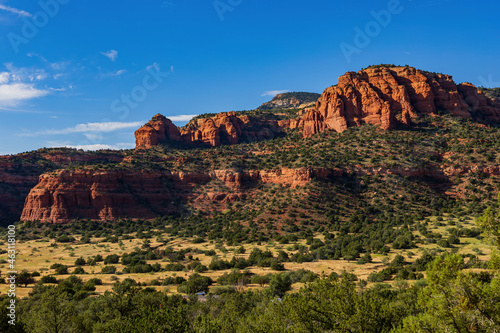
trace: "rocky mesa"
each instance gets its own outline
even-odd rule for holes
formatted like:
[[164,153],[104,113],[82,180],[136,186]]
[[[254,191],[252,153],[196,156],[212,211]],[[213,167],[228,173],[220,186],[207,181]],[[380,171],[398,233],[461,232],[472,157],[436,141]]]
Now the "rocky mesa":
[[363,124],[377,125],[386,130],[392,129],[401,124],[409,125],[414,118],[423,115],[443,113],[448,113],[463,118],[473,118],[479,121],[500,123],[500,103],[487,97],[473,85],[469,83],[456,84],[451,76],[423,71],[410,67],[401,67],[377,66],[356,72],[349,72],[339,78],[338,85],[327,88],[317,102],[315,107],[297,121],[298,126],[303,127],[303,136],[307,137],[329,129],[339,132],[345,131],[349,127],[359,126]]

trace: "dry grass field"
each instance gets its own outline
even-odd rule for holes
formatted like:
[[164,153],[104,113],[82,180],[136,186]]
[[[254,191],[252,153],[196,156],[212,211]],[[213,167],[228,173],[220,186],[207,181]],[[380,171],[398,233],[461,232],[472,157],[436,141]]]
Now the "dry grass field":
[[[41,274],[36,280],[46,275],[53,275],[59,280],[68,277],[69,275],[57,275],[54,269],[50,268],[52,264],[57,263],[67,265],[70,274],[76,269],[75,260],[81,257],[87,260],[99,254],[104,258],[111,254],[122,255],[140,249],[144,241],[140,239],[129,239],[120,241],[116,243],[103,242],[101,238],[93,238],[90,244],[81,244],[76,236],[76,241],[69,243],[58,243],[53,239],[45,239],[18,242],[16,246],[16,271],[38,272]],[[403,255],[407,262],[412,262],[418,258],[426,251],[437,254],[447,251],[455,251],[462,254],[474,254],[483,261],[489,259],[493,246],[489,245],[486,240],[482,240],[475,238],[460,238],[460,244],[455,245],[451,248],[443,248],[434,243],[426,245],[418,231],[413,231],[414,235],[419,237],[416,248],[408,250],[391,250],[387,256],[379,254],[372,254],[373,262],[359,265],[356,261],[336,260],[324,260],[300,263],[292,262],[285,262],[284,266],[287,271],[292,271],[300,269],[307,269],[319,275],[328,275],[333,272],[340,273],[344,271],[356,274],[359,279],[366,280],[371,272],[382,270],[398,254]],[[213,242],[194,243],[192,239],[174,238],[167,234],[150,240],[151,248],[165,249],[170,246],[174,251],[190,248],[197,252],[214,250],[218,259],[232,260],[233,256],[247,258],[254,247],[265,251],[270,250],[276,257],[279,251],[284,251],[291,255],[294,244],[278,244],[274,242],[259,245],[255,243],[242,245],[245,249],[245,253],[241,254],[237,251],[241,245],[229,247],[225,244],[217,244]],[[125,267],[121,264],[113,264],[117,269],[116,274],[101,274],[101,268],[106,265],[102,262],[98,262],[95,266],[83,265],[86,274],[77,275],[85,282],[93,278],[100,278],[104,284],[96,286],[96,293],[102,293],[111,289],[115,281],[122,281],[127,278],[149,285],[151,281],[156,280],[162,281],[167,277],[181,276],[187,279],[195,272],[188,270],[177,272],[121,273]],[[428,219],[428,231],[441,234],[445,239],[449,234],[448,229],[456,226],[471,228],[476,225],[473,219],[446,218],[442,219],[432,218]],[[280,273],[267,267],[250,267],[246,270],[252,274],[263,275],[270,273]],[[193,259],[199,259],[203,265],[208,267],[213,257],[200,253],[192,253]],[[0,271],[3,277],[8,273],[7,254],[2,254],[0,258]],[[214,280],[230,270],[213,271],[209,270],[201,274],[210,277]],[[33,285],[26,287],[18,286],[16,292],[19,297],[27,297]],[[153,287],[171,293],[177,293],[177,285],[165,285]],[[158,263],[163,267],[170,262],[165,259],[160,260],[148,260],[148,264]],[[6,293],[8,289],[7,284],[0,284],[0,293]],[[244,289],[262,288],[260,286],[249,284]],[[292,288],[297,291],[303,284],[295,283]],[[315,237],[324,240],[324,236],[318,233]],[[306,245],[306,240],[296,242],[301,245]]]

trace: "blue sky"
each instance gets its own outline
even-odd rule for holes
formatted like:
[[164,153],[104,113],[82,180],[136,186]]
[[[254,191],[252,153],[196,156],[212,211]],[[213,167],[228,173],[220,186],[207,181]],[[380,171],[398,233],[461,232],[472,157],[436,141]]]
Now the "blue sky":
[[327,87],[337,83],[338,77],[347,71],[356,71],[371,64],[386,63],[402,64],[453,75],[457,82],[467,81],[482,86],[500,86],[500,25],[498,19],[500,5],[497,1],[407,0],[337,2],[329,0],[296,1],[232,0],[145,0],[141,1],[49,0],[0,0],[0,154],[11,154],[47,147],[67,146],[90,149],[105,148],[132,148],[134,144],[133,132],[155,114],[161,113],[182,125],[194,114],[252,109],[269,100],[276,91],[307,91],[320,93]]

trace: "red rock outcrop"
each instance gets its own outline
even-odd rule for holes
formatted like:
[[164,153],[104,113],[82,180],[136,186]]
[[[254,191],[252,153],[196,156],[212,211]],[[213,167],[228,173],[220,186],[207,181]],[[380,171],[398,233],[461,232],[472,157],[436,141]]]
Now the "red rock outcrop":
[[185,126],[179,130],[169,119],[161,115],[157,115],[148,123],[135,132],[136,142],[136,148],[150,148],[159,144],[173,141],[182,142],[189,144],[203,145],[215,147],[225,144],[235,144],[243,142],[251,142],[275,138],[281,129],[277,121],[262,119],[258,119],[243,115],[238,115],[235,111],[217,114],[213,117],[196,119],[192,120]]
[[239,141],[243,133],[243,128],[250,123],[250,118],[247,116],[237,116],[235,112],[219,113],[215,117],[209,118],[204,118],[193,120],[189,123],[181,130],[181,134],[185,142],[190,143],[201,143],[215,147],[221,145],[221,140],[222,140],[230,144],[237,144]]
[[160,114],[156,114],[150,121],[135,132],[136,142],[136,148],[150,148],[166,141],[181,141],[182,139],[178,128],[173,124],[171,120],[167,118]]
[[[279,184],[291,187],[306,186],[313,178],[322,179],[333,177],[342,177],[345,170],[328,168],[303,168],[295,169],[284,168],[275,170],[249,170],[240,172],[229,170],[215,170],[204,173],[157,171],[159,172],[82,170],[71,171],[63,170],[41,175],[38,184],[30,192],[26,199],[21,221],[37,221],[49,223],[67,223],[77,218],[107,221],[119,218],[153,218],[174,213],[180,213],[189,202],[193,205],[210,202],[223,203],[244,198],[252,193],[252,186],[259,184]],[[401,176],[416,177],[431,176],[437,178],[443,178],[457,174],[476,172],[480,169],[454,170],[410,169],[399,168],[393,169],[353,166],[350,171],[360,175],[379,175],[396,174]],[[214,191],[210,183],[214,180],[222,182],[227,190]],[[492,174],[500,174],[497,168],[487,171]],[[203,190],[207,184],[209,190]]]
[[349,127],[358,126],[365,123],[379,126],[383,129],[391,129],[400,124],[410,124],[412,119],[424,114],[435,114],[441,111],[447,112],[459,117],[466,118],[473,117],[499,123],[500,115],[500,107],[497,102],[486,97],[471,84],[456,85],[451,76],[421,71],[411,67],[379,67],[370,68],[357,72],[349,72],[339,78],[338,85],[326,89],[317,102],[315,107],[302,117],[304,138],[330,128],[340,133]]
[[[328,169],[285,169],[277,170],[253,170],[242,172],[227,170],[217,170],[204,173],[174,172],[165,171],[159,172],[79,170],[73,171],[62,170],[41,175],[38,184],[32,189],[27,197],[21,217],[21,221],[37,221],[51,223],[67,223],[74,219],[79,218],[107,221],[122,217],[139,218],[152,218],[174,213],[181,213],[183,205],[190,199],[194,201],[208,199],[219,202],[245,197],[247,190],[245,184],[257,182],[287,185],[293,187],[305,185],[314,177],[327,177],[336,171]],[[221,181],[232,192],[198,192],[194,190],[195,186],[203,186],[213,180]]]
[[458,85],[458,90],[463,97],[465,101],[469,106],[470,112],[477,118],[487,121],[493,122],[500,123],[500,101],[491,99],[486,96],[473,85],[470,83],[463,83]]
[[182,200],[184,191],[190,188],[190,184],[210,180],[194,175],[186,176],[177,174],[173,175],[167,172],[145,172],[95,171],[85,170],[69,171],[64,170],[41,175],[37,186],[31,190],[26,200],[21,220],[37,221],[55,223],[65,223],[76,218],[87,218],[106,221],[119,217],[144,218],[153,218],[157,216],[179,212],[179,200]]
[[11,156],[0,156],[0,224],[3,225],[19,221],[24,205],[26,197],[30,191],[37,183],[40,175],[50,170],[58,168],[63,168],[75,163],[95,163],[104,162],[108,163],[113,162],[118,163],[122,161],[124,157],[122,153],[116,152],[88,153],[72,149],[62,148],[57,149],[43,149],[38,151]]
[[[171,121],[159,114],[151,121],[136,132],[137,148],[149,148],[165,141],[183,141],[190,144],[202,144],[213,146],[274,138],[276,133],[285,128],[301,128],[304,138],[328,129],[342,132],[348,128],[368,124],[376,125],[386,130],[392,129],[401,124],[408,125],[417,117],[428,114],[448,113],[463,118],[474,118],[479,121],[500,123],[500,102],[487,97],[470,83],[455,84],[451,76],[418,70],[412,67],[382,67],[363,69],[358,72],[349,72],[339,78],[338,85],[327,88],[317,101],[315,107],[304,110],[305,114],[299,113],[299,118],[276,121],[261,119],[256,119],[233,112],[221,113],[213,117],[193,120],[179,131]],[[301,101],[295,97],[285,98],[278,94],[267,106],[261,108],[266,109],[282,106],[295,105]]]
[[29,192],[31,188],[35,186],[37,182],[38,176],[28,165],[23,173],[21,170],[21,165],[11,157],[3,156],[0,159],[0,221],[2,224],[11,223],[18,221],[21,212],[23,208],[24,199]]
[[[441,169],[407,168],[375,168],[346,165],[345,170],[325,168],[232,171],[228,170],[207,170],[202,173],[161,171],[122,170],[64,170],[41,174],[77,162],[101,161],[130,164],[141,157],[109,152],[101,155],[69,152],[61,154],[44,153],[39,157],[0,157],[0,220],[21,210],[25,198],[21,221],[37,220],[50,223],[66,223],[76,218],[87,218],[104,221],[122,217],[149,218],[182,212],[185,206],[204,208],[206,204],[232,202],[252,195],[251,187],[259,183],[278,184],[294,187],[306,185],[314,178],[342,177],[344,171],[361,175],[398,175],[408,177],[428,177],[448,179],[453,176],[482,172],[487,175],[500,175],[500,168],[464,167],[459,168],[442,165]],[[197,145],[215,146],[275,138],[282,128],[301,129],[305,137],[328,130],[343,131],[350,127],[371,124],[389,130],[401,124],[408,125],[419,116],[447,112],[459,117],[500,123],[500,102],[487,97],[470,83],[456,85],[450,76],[426,72],[409,67],[380,67],[366,69],[356,73],[350,72],[340,77],[338,85],[326,89],[313,108],[304,110],[296,119],[276,120],[252,117],[233,112],[222,113],[212,117],[195,119],[180,129],[162,115],[157,115],[149,122],[135,132],[137,148],[150,148],[162,143],[174,142]],[[162,157],[147,157],[173,162],[180,167],[191,157]],[[144,151],[137,151],[137,155],[149,155]]]

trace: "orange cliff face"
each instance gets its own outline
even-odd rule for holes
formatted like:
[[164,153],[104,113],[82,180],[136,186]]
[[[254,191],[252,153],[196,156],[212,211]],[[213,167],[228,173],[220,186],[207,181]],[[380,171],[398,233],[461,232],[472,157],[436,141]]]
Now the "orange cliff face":
[[[20,221],[37,221],[49,223],[67,223],[77,218],[109,221],[117,218],[148,219],[178,213],[190,202],[194,206],[208,206],[211,202],[222,203],[244,198],[252,192],[243,183],[258,182],[289,185],[293,187],[305,185],[314,177],[326,177],[334,171],[325,169],[284,169],[270,171],[254,170],[239,172],[229,170],[215,170],[204,173],[159,171],[155,172],[103,170],[80,170],[70,171],[62,170],[41,175],[38,184],[29,192]],[[226,186],[226,191],[214,192],[209,183],[213,180],[221,181]],[[207,190],[201,191],[195,189],[208,185]]]
[[87,218],[105,221],[120,217],[141,218],[153,218],[158,216],[179,213],[179,201],[183,196],[183,191],[189,187],[189,180],[184,182],[178,181],[168,172],[137,172],[83,170],[69,171],[64,170],[41,175],[37,186],[32,189],[27,197],[21,218],[22,221],[37,221],[55,223],[65,223],[77,218]]
[[172,121],[160,114],[156,114],[147,124],[143,126],[135,132],[136,142],[136,146],[139,148],[150,148],[157,145],[169,140],[172,141],[181,141],[182,139],[179,130],[172,122]]
[[370,124],[379,126],[383,129],[392,129],[401,124],[409,125],[413,119],[420,115],[433,114],[443,111],[462,118],[472,118],[492,122],[499,122],[500,116],[500,104],[484,96],[476,87],[467,83],[456,85],[451,76],[426,72],[410,67],[381,67],[367,69],[357,72],[349,72],[339,78],[338,85],[326,89],[317,102],[316,107],[310,110],[298,121],[303,127],[303,136],[308,137],[328,129],[341,132],[350,127],[359,126],[363,124]]
[[33,152],[10,156],[0,156],[0,223],[4,225],[8,223],[13,223],[18,221],[24,206],[26,198],[32,188],[36,186],[40,175],[48,171],[60,168],[64,168],[74,163],[98,163],[102,161],[120,163],[124,157],[123,153],[119,152],[95,153],[87,153],[70,149],[63,148],[59,149],[52,149]]
[[235,144],[243,142],[251,142],[275,138],[277,134],[281,131],[277,121],[257,119],[248,116],[238,115],[235,111],[222,113],[210,118],[204,118],[192,120],[185,126],[179,130],[169,119],[161,115],[156,115],[152,120],[135,132],[136,142],[136,149],[150,148],[162,143],[175,142],[183,142],[187,144],[192,144],[216,147],[222,144]]
[[[199,172],[143,171],[92,170],[58,171],[41,175],[37,186],[32,189],[26,200],[20,221],[39,221],[45,223],[68,223],[77,218],[106,221],[110,221],[118,218],[147,219],[174,214],[181,214],[187,209],[206,209],[224,210],[227,202],[233,202],[255,196],[252,184],[279,184],[293,188],[305,186],[314,179],[331,179],[331,177],[342,177],[346,170],[333,168],[316,168],[310,168],[236,171],[232,170],[209,170],[203,173]],[[415,168],[377,168],[357,166],[351,166],[349,172],[355,172],[358,176],[395,174],[407,177],[431,177],[442,180],[464,174],[481,172],[490,175],[500,175],[500,167],[488,168],[473,167],[437,169]],[[213,181],[219,182],[224,185],[214,189]]]

